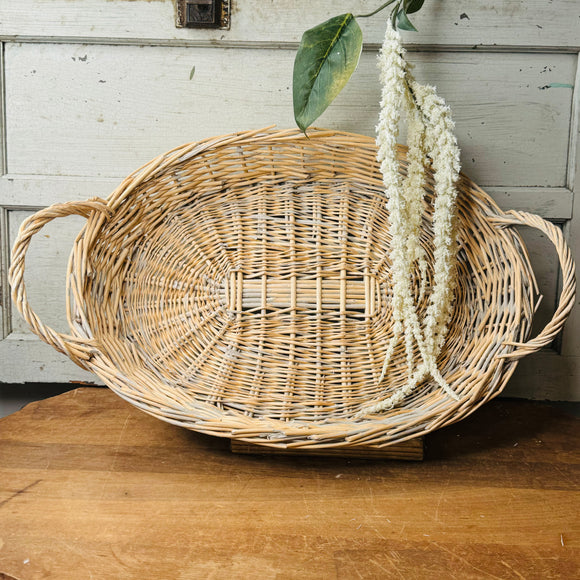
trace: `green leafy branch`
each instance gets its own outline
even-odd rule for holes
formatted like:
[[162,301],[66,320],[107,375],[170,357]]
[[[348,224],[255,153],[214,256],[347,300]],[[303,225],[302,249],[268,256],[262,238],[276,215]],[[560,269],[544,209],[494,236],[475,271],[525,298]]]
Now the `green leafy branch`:
[[293,92],[294,114],[297,125],[304,132],[319,117],[342,90],[358,66],[363,42],[362,32],[356,18],[365,18],[373,16],[392,5],[390,16],[393,27],[410,31],[417,31],[407,15],[420,11],[425,0],[389,0],[370,13],[357,15],[347,13],[336,16],[304,32],[295,60],[293,75]]

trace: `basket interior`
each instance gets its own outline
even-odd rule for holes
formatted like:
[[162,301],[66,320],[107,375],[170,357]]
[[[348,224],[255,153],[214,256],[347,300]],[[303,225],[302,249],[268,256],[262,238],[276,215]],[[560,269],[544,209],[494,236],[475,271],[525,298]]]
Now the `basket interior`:
[[[402,343],[396,351],[387,377],[378,384],[387,345],[391,336],[389,230],[383,187],[371,139],[354,144],[344,137],[304,140],[299,143],[273,140],[220,145],[201,152],[176,152],[153,171],[141,170],[114,200],[115,217],[103,223],[90,243],[90,272],[83,284],[83,303],[76,305],[106,357],[123,378],[122,384],[103,377],[112,386],[180,421],[187,413],[204,420],[225,413],[249,420],[295,421],[307,424],[349,420],[362,409],[387,397],[407,380],[406,357]],[[502,361],[493,357],[505,351],[504,340],[524,340],[529,331],[534,301],[531,272],[517,234],[492,226],[487,219],[497,210],[490,199],[466,178],[461,178],[458,217],[460,229],[459,283],[450,330],[439,364],[444,377],[460,397],[485,397],[503,387]],[[454,402],[427,380],[394,412],[425,418],[425,409],[447,412]],[[430,216],[428,211],[421,243],[430,255],[433,251]],[[430,206],[433,184],[430,180],[425,187],[427,210]],[[428,287],[419,309],[427,308],[430,292]],[[401,173],[405,172],[405,156],[401,148]]]

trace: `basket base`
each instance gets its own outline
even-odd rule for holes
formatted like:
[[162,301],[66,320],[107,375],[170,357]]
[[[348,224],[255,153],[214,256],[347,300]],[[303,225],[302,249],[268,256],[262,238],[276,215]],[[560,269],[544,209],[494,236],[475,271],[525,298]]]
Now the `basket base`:
[[367,446],[336,447],[326,448],[305,448],[299,449],[270,447],[231,439],[231,452],[237,454],[260,455],[283,455],[354,458],[359,459],[381,459],[415,461],[422,461],[424,457],[424,437],[419,437],[385,447]]

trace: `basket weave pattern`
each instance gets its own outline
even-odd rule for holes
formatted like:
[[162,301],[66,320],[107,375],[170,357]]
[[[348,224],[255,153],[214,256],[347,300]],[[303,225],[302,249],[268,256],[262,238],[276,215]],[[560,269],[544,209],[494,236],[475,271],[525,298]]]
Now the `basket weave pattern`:
[[[379,383],[387,343],[392,335],[390,302],[389,223],[374,141],[358,135],[318,131],[306,138],[295,131],[264,131],[230,135],[180,147],[156,159],[128,177],[108,199],[65,204],[42,211],[24,225],[14,250],[11,274],[16,304],[39,336],[93,372],[121,396],[157,417],[198,431],[277,446],[381,445],[423,434],[466,415],[503,389],[519,358],[550,342],[561,328],[574,299],[573,263],[558,228],[530,214],[503,214],[484,192],[463,176],[459,184],[458,218],[460,235],[459,282],[449,334],[438,367],[460,400],[456,402],[427,380],[396,409],[355,419],[360,410],[389,396],[406,381],[406,357],[403,344],[395,352],[386,378]],[[31,237],[49,220],[74,212],[89,218],[74,246],[68,279],[70,336],[60,335],[42,325],[27,303],[23,281],[24,255]],[[534,277],[519,235],[509,226],[524,223],[541,229],[555,243],[563,270],[563,292],[555,319],[536,340],[526,344],[537,299]],[[429,209],[434,185],[430,179],[425,185],[427,214],[421,242],[429,257],[434,253]],[[406,173],[405,148],[400,148],[401,173]],[[427,308],[429,288],[419,307]]]

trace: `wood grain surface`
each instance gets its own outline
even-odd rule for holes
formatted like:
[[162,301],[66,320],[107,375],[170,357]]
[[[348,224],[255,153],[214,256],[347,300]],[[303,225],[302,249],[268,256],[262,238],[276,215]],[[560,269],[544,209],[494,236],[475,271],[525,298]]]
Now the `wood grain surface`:
[[103,388],[82,388],[30,406],[0,421],[0,578],[116,579],[279,578],[517,578],[522,579],[577,578],[579,574],[578,477],[578,420],[545,404],[504,400],[491,402],[465,421],[427,436],[424,463],[336,458],[233,455],[229,450],[229,441],[202,436],[149,417]]
[[415,461],[420,461],[424,459],[424,437],[415,437],[415,438],[384,447],[379,448],[370,446],[345,447],[314,449],[275,448],[236,440],[231,440],[230,448],[233,453],[256,455],[268,455],[315,456],[328,458],[332,456],[345,458],[368,459],[385,459]]

